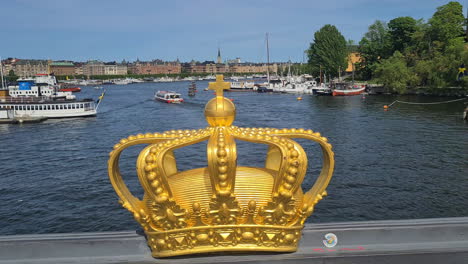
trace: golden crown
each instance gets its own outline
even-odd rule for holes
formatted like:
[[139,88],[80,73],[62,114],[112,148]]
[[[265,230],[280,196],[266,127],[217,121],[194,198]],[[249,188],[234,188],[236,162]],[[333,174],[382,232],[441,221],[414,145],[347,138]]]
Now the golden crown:
[[[209,84],[209,88],[216,91],[216,97],[210,100],[205,107],[205,116],[210,126],[204,129],[194,130],[174,130],[161,133],[140,134],[123,139],[115,145],[108,162],[108,171],[111,182],[120,199],[121,204],[132,213],[144,230],[154,257],[165,257],[188,254],[225,251],[259,251],[296,252],[305,220],[313,211],[314,205],[326,195],[325,189],[331,179],[334,167],[334,156],[332,148],[325,137],[308,129],[240,128],[232,125],[236,112],[235,105],[229,100],[223,97],[223,90],[230,88],[230,84],[223,81],[223,75],[218,75],[216,81]],[[139,155],[137,162],[137,173],[145,193],[142,201],[133,196],[125,185],[119,171],[119,156],[125,148],[138,144],[149,144]],[[319,143],[323,153],[323,166],[320,174],[312,188],[304,194],[301,187],[307,168],[307,156],[302,147],[290,138],[305,138]],[[207,167],[183,171],[178,171],[173,150],[207,140]],[[269,145],[264,168],[237,166],[236,140]]]

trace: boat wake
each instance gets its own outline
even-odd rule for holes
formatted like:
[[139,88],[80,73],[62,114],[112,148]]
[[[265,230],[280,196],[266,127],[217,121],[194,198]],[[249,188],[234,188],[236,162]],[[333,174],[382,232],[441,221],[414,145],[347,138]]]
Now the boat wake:
[[135,103],[120,107],[107,110],[107,111],[100,112],[100,114],[105,114],[111,112],[116,112],[118,111],[127,109],[132,108],[136,106],[140,106],[145,103],[151,102],[154,100],[150,99],[146,99]]

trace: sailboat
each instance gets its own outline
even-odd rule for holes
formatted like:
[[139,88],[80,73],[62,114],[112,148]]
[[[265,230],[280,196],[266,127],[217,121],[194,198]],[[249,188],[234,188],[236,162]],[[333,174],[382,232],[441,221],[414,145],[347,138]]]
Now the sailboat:
[[268,33],[266,33],[266,39],[267,57],[267,63],[266,67],[267,71],[267,83],[262,84],[258,87],[257,92],[262,93],[269,92],[273,92],[273,90],[271,87],[270,77],[269,68],[269,63],[270,65],[269,58],[269,46]]

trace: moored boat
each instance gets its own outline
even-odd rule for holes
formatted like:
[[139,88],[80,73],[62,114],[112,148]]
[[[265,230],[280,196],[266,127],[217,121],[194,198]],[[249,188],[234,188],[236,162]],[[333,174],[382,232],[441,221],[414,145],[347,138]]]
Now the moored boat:
[[326,84],[322,83],[320,85],[312,87],[312,91],[313,95],[322,96],[331,96],[332,94],[332,90]]
[[154,98],[156,100],[161,101],[167,103],[180,103],[184,102],[184,100],[181,96],[181,94],[171,91],[159,91],[155,93]]
[[241,82],[237,81],[235,82],[231,82],[230,89],[227,91],[251,91],[255,90],[256,87],[254,82],[252,81],[243,81]]
[[335,96],[349,96],[362,94],[365,90],[365,86],[363,86],[353,85],[349,83],[336,83],[332,86],[336,87],[333,90],[332,95]]

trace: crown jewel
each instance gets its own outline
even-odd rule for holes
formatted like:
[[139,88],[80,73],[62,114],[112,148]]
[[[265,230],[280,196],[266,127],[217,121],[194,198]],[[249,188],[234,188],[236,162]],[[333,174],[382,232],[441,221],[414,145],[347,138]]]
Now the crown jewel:
[[[299,129],[241,128],[232,125],[236,112],[235,105],[223,96],[223,90],[230,88],[229,83],[223,81],[223,75],[218,75],[216,81],[209,84],[209,88],[216,91],[216,97],[210,100],[205,107],[205,116],[210,126],[204,129],[194,130],[174,130],[161,133],[140,134],[123,139],[115,145],[108,162],[109,177],[122,205],[130,211],[145,231],[153,256],[158,257],[165,257],[189,254],[225,251],[259,251],[292,252],[296,250],[301,236],[301,230],[306,219],[313,211],[314,207],[326,194],[325,190],[332,176],[334,165],[334,155],[326,138],[310,130]],[[137,160],[137,173],[145,193],[142,201],[133,196],[125,185],[119,171],[119,156],[124,149],[136,144],[149,144],[141,152]],[[302,147],[290,138],[304,138],[320,143],[323,155],[323,166],[320,174],[312,188],[304,194],[301,185],[307,169],[307,157]],[[183,171],[178,170],[173,150],[207,140],[207,167]],[[236,144],[237,140],[269,145],[264,168],[237,166],[237,155]]]

